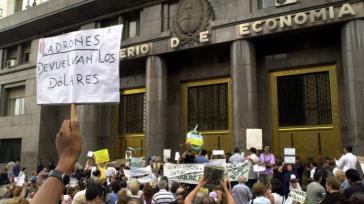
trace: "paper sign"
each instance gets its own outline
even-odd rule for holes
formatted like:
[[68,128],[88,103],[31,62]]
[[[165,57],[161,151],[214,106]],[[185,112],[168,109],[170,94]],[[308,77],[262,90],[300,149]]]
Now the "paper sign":
[[294,156],[284,156],[284,163],[289,164],[295,164],[296,162],[296,157]]
[[249,149],[253,147],[259,150],[263,149],[262,140],[262,129],[246,129],[246,143],[247,147],[245,148]]
[[266,167],[264,166],[259,165],[255,164],[257,165],[253,165],[253,171],[256,172],[261,172],[266,170]]
[[164,149],[163,154],[164,162],[167,162],[171,157],[171,149]]
[[284,148],[284,155],[286,155],[295,156],[296,154],[296,149],[294,148]]
[[132,157],[132,151],[126,151],[125,154],[125,159],[130,160]]
[[212,155],[225,155],[224,150],[213,150],[212,153]]
[[180,153],[178,152],[176,152],[175,155],[175,161],[178,161],[180,157]]
[[60,104],[83,103],[117,103],[120,101],[119,56],[122,28],[122,25],[105,28],[73,32],[58,36],[42,39],[40,39],[39,44],[37,67],[36,73],[37,75],[37,104]]
[[296,189],[292,189],[290,192],[290,197],[291,197],[293,201],[300,203],[304,203],[305,201],[306,196],[306,192]]
[[101,149],[103,150],[96,151],[94,152],[94,156],[96,164],[105,163],[103,162],[108,162],[110,161],[109,156],[109,154],[108,149]]
[[87,156],[88,157],[92,158],[93,156],[93,152],[92,151],[88,151]]

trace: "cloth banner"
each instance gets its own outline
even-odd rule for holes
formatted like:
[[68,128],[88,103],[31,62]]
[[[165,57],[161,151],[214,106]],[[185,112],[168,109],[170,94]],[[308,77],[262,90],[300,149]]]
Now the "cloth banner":
[[[192,184],[197,184],[200,178],[203,177],[205,164],[176,164],[166,163],[163,170],[164,172],[164,176],[168,177],[169,180],[177,182]],[[226,165],[225,163],[225,168],[230,181],[237,181],[237,180],[240,175],[244,175],[247,179],[250,167],[248,163],[239,163],[235,164],[227,163]]]
[[118,103],[120,100],[119,55],[122,31],[122,25],[105,28],[89,30],[78,31],[39,40],[39,44],[36,76],[37,74],[37,104],[44,104],[99,103]]
[[141,168],[136,168],[129,170],[123,169],[124,175],[129,179],[134,179],[138,180],[139,183],[148,183],[152,181],[153,179],[151,166],[149,164],[149,166]]

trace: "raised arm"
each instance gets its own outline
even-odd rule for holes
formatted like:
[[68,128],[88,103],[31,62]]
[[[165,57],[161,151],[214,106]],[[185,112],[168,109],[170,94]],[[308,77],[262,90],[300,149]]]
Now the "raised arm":
[[204,186],[206,183],[207,182],[202,179],[201,178],[198,184],[193,190],[194,191],[191,191],[185,199],[185,202],[183,203],[187,204],[191,204],[194,199],[202,186]]
[[[57,135],[56,140],[56,146],[59,157],[59,160],[57,165],[56,170],[60,171],[69,175],[71,174],[76,163],[82,150],[82,144],[80,132],[80,127],[78,121],[65,120],[62,125],[62,126]],[[49,177],[44,183],[35,195],[33,199],[31,200],[31,204],[57,203],[58,203],[62,195],[65,186],[64,186],[63,182],[58,179],[53,177]]]
[[228,185],[230,185],[230,182],[229,181],[225,179],[226,180],[221,180],[220,183],[223,188],[224,191],[226,196],[227,202],[227,204],[235,204],[235,201],[232,194],[230,190],[231,188],[231,186],[229,190]]

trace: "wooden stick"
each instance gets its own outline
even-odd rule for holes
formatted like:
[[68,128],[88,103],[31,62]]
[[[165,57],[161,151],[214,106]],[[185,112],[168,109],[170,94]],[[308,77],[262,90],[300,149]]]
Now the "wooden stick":
[[71,121],[77,121],[77,105],[75,104],[71,104]]

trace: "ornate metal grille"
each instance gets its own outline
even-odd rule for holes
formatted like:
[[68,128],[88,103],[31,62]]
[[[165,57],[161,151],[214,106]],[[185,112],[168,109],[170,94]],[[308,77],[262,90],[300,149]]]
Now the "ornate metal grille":
[[330,83],[329,72],[321,72],[317,73],[298,75],[277,77],[278,98],[279,118],[279,126],[293,126],[316,125],[332,124],[331,98]]
[[139,94],[123,95],[121,95],[119,110],[120,132],[123,134],[140,133],[144,133],[145,127],[145,96],[144,92]]
[[229,128],[228,125],[228,83],[221,83],[223,84],[218,84],[202,86],[188,88],[188,129],[191,130],[198,124],[198,130],[225,130]]

